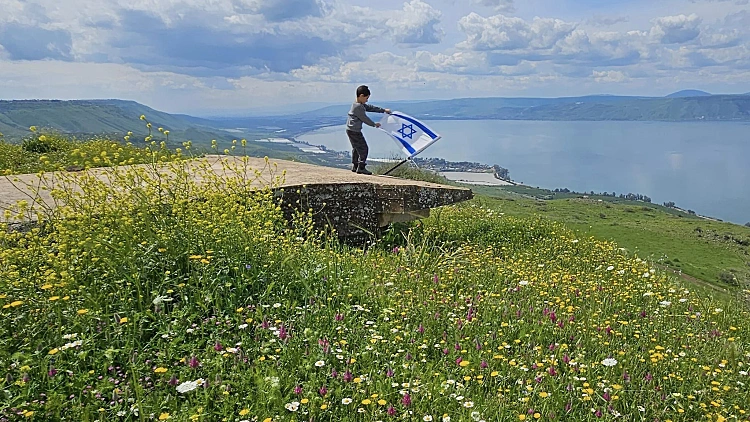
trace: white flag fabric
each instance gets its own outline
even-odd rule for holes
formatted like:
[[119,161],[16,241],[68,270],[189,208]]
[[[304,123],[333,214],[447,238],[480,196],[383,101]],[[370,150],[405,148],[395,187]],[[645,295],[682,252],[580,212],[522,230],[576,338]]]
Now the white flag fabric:
[[439,140],[442,137],[436,133],[423,123],[410,116],[398,111],[394,111],[390,114],[385,114],[380,122],[381,126],[380,129],[389,134],[396,142],[409,159],[415,156],[432,144]]

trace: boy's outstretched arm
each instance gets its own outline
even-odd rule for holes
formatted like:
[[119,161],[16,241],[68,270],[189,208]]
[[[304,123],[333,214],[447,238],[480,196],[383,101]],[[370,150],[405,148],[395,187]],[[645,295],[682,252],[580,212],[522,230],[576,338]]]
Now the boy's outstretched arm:
[[367,107],[367,104],[364,104],[364,107],[355,106],[353,112],[356,117],[357,117],[364,123],[368,125],[373,127],[377,127],[375,122],[374,122],[366,115],[365,110],[369,111]]
[[383,108],[375,106],[365,103],[364,106],[366,111],[370,112],[385,113],[390,114],[392,110],[385,108]]

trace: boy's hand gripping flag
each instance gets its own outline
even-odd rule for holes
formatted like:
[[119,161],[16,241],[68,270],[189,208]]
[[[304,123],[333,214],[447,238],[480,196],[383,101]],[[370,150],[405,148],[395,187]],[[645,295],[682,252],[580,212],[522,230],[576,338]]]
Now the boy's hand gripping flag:
[[403,152],[407,155],[407,159],[411,159],[432,144],[439,140],[441,136],[433,131],[423,123],[412,117],[398,111],[393,111],[392,113],[384,115],[380,122],[380,129],[389,134],[401,148]]

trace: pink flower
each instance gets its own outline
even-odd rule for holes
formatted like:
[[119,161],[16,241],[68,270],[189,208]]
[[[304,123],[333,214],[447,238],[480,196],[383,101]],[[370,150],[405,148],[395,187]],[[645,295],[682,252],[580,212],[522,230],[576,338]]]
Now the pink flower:
[[401,403],[402,401],[403,406],[408,407],[410,404],[411,406],[411,398],[409,394],[407,392],[403,397]]
[[328,391],[325,385],[321,387],[320,387],[318,391],[321,396],[325,396],[326,395]]
[[191,357],[188,363],[188,364],[191,368],[195,368],[199,366],[200,364],[200,363],[196,357],[194,356],[192,357]]
[[301,386],[299,385],[297,385],[294,389],[294,393],[295,395],[299,395],[302,394],[303,391]]
[[220,351],[224,348],[223,347],[220,342],[217,341],[214,346],[214,350],[216,351]]

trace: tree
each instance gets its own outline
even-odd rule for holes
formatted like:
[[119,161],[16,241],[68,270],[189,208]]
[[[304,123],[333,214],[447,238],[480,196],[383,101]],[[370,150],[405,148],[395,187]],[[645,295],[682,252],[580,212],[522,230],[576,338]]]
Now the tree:
[[668,208],[675,208],[676,205],[675,202],[671,201],[667,202],[664,202],[663,205]]
[[747,227],[750,227],[750,222],[748,222],[744,225]]

